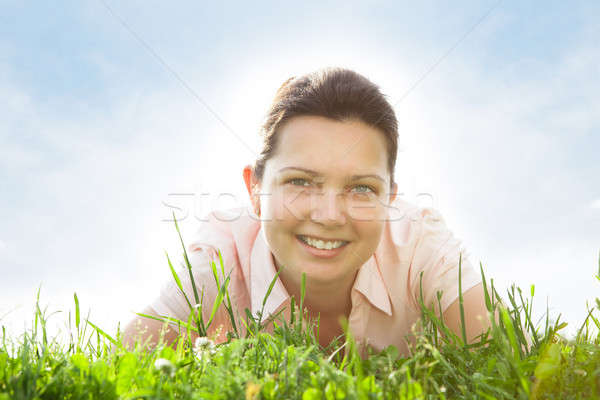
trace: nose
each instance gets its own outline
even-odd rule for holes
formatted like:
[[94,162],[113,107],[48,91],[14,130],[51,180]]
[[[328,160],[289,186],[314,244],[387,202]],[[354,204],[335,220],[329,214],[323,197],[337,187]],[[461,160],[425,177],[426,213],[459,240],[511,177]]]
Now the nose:
[[310,217],[312,221],[325,225],[340,226],[346,224],[346,206],[344,196],[332,189],[322,191],[311,197],[311,202]]

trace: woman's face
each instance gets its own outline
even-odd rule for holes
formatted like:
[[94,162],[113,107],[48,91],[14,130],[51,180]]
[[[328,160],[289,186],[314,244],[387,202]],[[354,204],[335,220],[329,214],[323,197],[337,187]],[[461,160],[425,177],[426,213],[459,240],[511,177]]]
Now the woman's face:
[[[254,184],[253,203],[260,211],[260,218],[266,240],[273,254],[278,268],[285,267],[285,275],[297,282],[304,271],[312,282],[329,283],[342,280],[354,279],[355,273],[371,256],[377,248],[385,221],[387,206],[395,198],[396,184],[390,194],[390,178],[387,168],[387,154],[384,136],[381,132],[357,120],[340,122],[323,117],[313,116],[298,116],[289,120],[281,127],[275,153],[266,163],[262,182],[253,181],[247,165],[244,175],[249,192]],[[328,239],[331,243],[310,241],[306,244],[302,239],[308,237],[314,239]],[[334,247],[339,245],[341,240],[343,246],[331,249],[316,249],[313,247]]]

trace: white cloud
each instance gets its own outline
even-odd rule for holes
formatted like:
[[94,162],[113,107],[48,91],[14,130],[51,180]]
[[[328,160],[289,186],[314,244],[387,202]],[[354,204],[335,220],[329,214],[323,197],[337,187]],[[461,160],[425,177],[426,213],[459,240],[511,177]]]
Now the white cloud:
[[595,200],[590,203],[590,208],[595,209],[600,209],[600,198]]

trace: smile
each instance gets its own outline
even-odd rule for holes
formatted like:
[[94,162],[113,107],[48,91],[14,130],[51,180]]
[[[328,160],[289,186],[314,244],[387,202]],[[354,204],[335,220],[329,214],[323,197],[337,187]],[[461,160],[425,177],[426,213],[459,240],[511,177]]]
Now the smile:
[[296,236],[304,243],[314,248],[322,250],[331,250],[339,248],[349,243],[348,241],[337,240],[331,241],[326,241],[307,236],[301,235]]

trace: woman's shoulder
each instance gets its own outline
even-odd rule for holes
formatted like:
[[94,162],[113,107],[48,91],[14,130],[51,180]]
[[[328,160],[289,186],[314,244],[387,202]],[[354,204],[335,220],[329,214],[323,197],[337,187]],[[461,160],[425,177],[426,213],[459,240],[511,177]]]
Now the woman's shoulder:
[[423,207],[400,199],[397,206],[404,218],[390,224],[397,226],[390,230],[396,234],[393,238],[399,258],[407,262],[409,283],[413,297],[418,292],[420,281],[420,274],[423,273],[423,287],[426,303],[430,304],[437,290],[446,291],[446,296],[442,301],[444,309],[454,300],[457,294],[458,270],[461,263],[462,271],[463,288],[467,289],[480,282],[480,277],[474,269],[469,259],[470,255],[463,243],[447,225],[444,218],[439,210],[429,206]]
[[397,198],[391,203],[389,207],[387,223],[390,234],[394,243],[401,246],[412,245],[420,241],[425,237],[444,235],[447,230],[446,223],[442,215],[436,208],[429,206],[420,206],[412,202]]
[[396,217],[405,218],[412,222],[422,223],[424,220],[437,222],[444,219],[436,207],[432,206],[421,206],[413,202],[408,201],[398,197],[390,204],[390,217]]
[[254,218],[247,208],[242,207],[219,210],[214,210],[208,213],[199,219],[199,224],[189,239],[189,243],[186,247],[189,252],[205,252],[213,258],[218,258],[217,251],[220,251],[223,258],[229,264],[237,257],[249,251],[256,237],[257,233],[260,228],[260,222]]
[[244,207],[227,209],[211,211],[198,220],[198,226],[190,237],[183,240],[187,242],[186,250],[189,254],[193,254],[195,258],[214,261],[219,265],[222,258],[225,270],[230,271],[244,267],[250,256],[261,223]]

